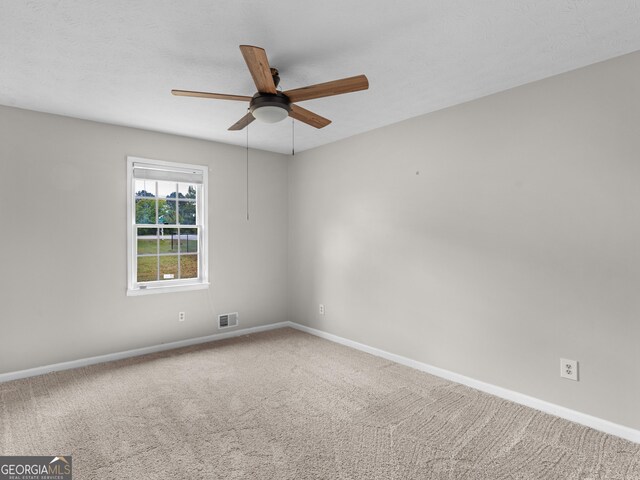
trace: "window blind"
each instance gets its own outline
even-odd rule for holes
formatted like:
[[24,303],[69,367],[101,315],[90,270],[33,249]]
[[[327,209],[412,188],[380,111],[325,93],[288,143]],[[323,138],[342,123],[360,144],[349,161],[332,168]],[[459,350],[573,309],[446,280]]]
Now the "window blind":
[[198,184],[203,184],[203,171],[192,169],[183,169],[171,167],[161,167],[138,163],[133,163],[133,175],[134,179],[149,180],[167,181]]

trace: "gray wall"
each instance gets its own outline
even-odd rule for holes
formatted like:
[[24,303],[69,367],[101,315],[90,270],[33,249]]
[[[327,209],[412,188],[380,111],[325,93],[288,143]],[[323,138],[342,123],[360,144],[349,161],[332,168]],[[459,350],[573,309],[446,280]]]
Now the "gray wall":
[[[289,277],[290,319],[353,340],[635,428],[640,426],[640,52],[300,153],[289,162]],[[559,378],[559,357],[579,360],[582,375],[579,383]],[[325,303],[326,315],[318,316],[318,303]]]
[[[15,109],[0,106],[0,293],[0,373],[216,333],[216,315],[238,310],[242,328],[286,320],[287,210],[287,161],[282,155],[251,151],[251,219],[247,223],[245,209],[245,150],[237,147]],[[209,165],[210,279],[210,290],[134,297],[126,297],[126,155]],[[177,321],[178,311],[186,311],[187,319],[182,324]]]

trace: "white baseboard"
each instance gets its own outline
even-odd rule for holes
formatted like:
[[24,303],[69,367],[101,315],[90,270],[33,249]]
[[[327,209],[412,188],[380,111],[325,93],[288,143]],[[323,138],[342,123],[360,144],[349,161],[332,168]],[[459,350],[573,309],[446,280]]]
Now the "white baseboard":
[[138,356],[153,353],[189,346],[226,339],[290,326],[288,321],[261,326],[245,328],[232,331],[157,345],[119,352],[70,361],[8,373],[0,374],[0,383],[45,374],[51,372],[66,370]]
[[395,354],[322,331],[293,322],[288,322],[290,327],[373,355],[464,385],[535,409],[597,430],[635,442],[640,444],[640,431],[558,405],[517,392],[487,383],[405,357]]

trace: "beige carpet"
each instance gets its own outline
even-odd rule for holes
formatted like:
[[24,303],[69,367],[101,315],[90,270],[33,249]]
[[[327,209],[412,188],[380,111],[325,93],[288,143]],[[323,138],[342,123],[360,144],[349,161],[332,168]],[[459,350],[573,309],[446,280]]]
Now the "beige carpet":
[[640,479],[640,446],[492,396],[290,329],[284,329],[204,345],[0,384],[0,455],[73,455],[74,479],[535,479]]

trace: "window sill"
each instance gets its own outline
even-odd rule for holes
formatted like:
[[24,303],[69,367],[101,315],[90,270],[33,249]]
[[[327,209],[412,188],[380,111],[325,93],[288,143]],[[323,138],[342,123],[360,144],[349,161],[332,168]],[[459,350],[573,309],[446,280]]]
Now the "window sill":
[[208,289],[210,284],[208,281],[203,283],[184,285],[162,286],[146,287],[148,288],[128,289],[127,292],[127,296],[140,296],[144,295],[165,293],[180,292],[196,290],[201,290]]

